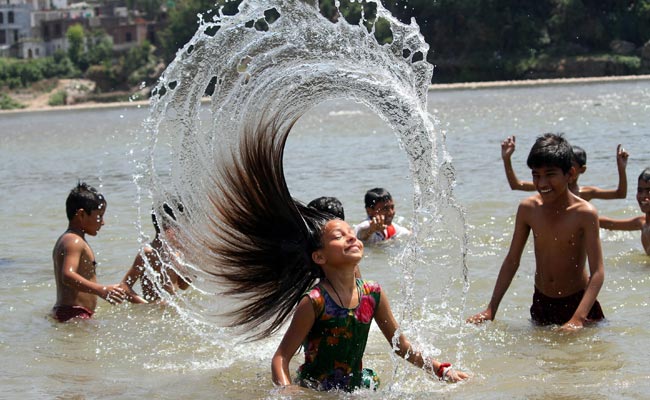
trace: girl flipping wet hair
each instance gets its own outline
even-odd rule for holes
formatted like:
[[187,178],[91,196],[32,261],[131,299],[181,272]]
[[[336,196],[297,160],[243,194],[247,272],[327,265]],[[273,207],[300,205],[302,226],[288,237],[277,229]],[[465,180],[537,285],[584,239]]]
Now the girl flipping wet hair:
[[[272,120],[244,132],[238,150],[232,152],[232,162],[220,165],[215,183],[220,196],[211,195],[214,222],[213,237],[207,244],[212,260],[208,271],[226,284],[226,293],[243,299],[243,305],[231,312],[235,326],[258,329],[251,339],[260,339],[274,332],[293,314],[292,320],[272,360],[272,376],[275,384],[285,386],[294,383],[320,390],[338,389],[348,391],[364,386],[376,387],[377,377],[361,367],[371,321],[374,319],[391,346],[398,327],[386,295],[377,283],[355,278],[355,267],[363,257],[363,245],[346,222],[305,206],[291,197],[285,181],[282,163],[285,144],[293,123],[284,126]],[[469,377],[466,373],[452,369],[450,364],[431,359],[412,349],[406,337],[400,334],[396,339],[395,352],[416,366],[443,379],[455,382]],[[300,346],[304,345],[305,361],[300,367],[295,382],[290,379],[289,362]]]

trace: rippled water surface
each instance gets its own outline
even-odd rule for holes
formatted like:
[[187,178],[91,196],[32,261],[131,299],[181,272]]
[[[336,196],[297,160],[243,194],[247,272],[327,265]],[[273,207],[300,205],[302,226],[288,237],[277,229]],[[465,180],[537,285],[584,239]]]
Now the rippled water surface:
[[[189,398],[204,397],[248,398],[275,397],[270,380],[270,360],[280,337],[245,345],[229,329],[186,323],[173,308],[99,304],[94,321],[59,325],[45,317],[55,299],[50,251],[57,236],[65,229],[64,200],[78,178],[99,186],[109,199],[105,226],[97,237],[88,239],[99,260],[98,275],[101,282],[117,282],[126,271],[139,247],[138,192],[132,178],[134,137],[147,113],[146,109],[124,109],[6,115],[0,116],[2,228],[0,265],[4,277],[0,292],[0,346],[4,358],[0,375],[6,398],[73,396],[134,398],[140,396]],[[380,392],[363,395],[380,398],[424,397],[444,393],[454,398],[646,398],[648,394],[648,327],[646,322],[650,259],[642,253],[638,232],[601,232],[607,279],[599,297],[608,322],[572,335],[561,335],[549,329],[531,327],[528,315],[533,283],[532,247],[528,247],[518,273],[500,308],[497,321],[479,328],[465,326],[460,320],[441,320],[440,304],[421,300],[438,296],[430,291],[441,278],[436,261],[450,256],[449,250],[435,244],[427,248],[428,266],[416,269],[414,326],[420,340],[474,375],[468,383],[453,386],[438,384],[400,360],[392,362],[387,344],[378,330],[372,330],[364,363],[378,370],[384,383]],[[537,133],[560,130],[588,152],[588,169],[579,183],[613,188],[616,184],[615,147],[620,141],[630,152],[628,171],[630,186],[626,200],[593,201],[602,214],[623,217],[639,212],[633,197],[637,173],[650,163],[644,148],[650,136],[650,86],[647,82],[455,91],[433,91],[428,94],[429,110],[439,121],[438,128],[445,132],[457,175],[455,195],[467,212],[470,286],[464,316],[487,304],[502,259],[508,248],[516,204],[526,194],[509,191],[502,169],[499,142],[506,134],[517,134],[519,147],[512,160],[520,177],[528,177],[524,158]],[[368,109],[351,102],[325,102],[301,118],[287,145],[285,167],[292,194],[305,201],[324,194],[339,196],[352,223],[364,217],[362,199],[366,188],[385,185],[395,196],[399,214],[407,225],[413,216],[408,161],[389,127]],[[402,274],[393,260],[400,252],[401,244],[368,250],[362,269],[364,276],[381,282],[399,312]],[[461,304],[462,293],[453,289],[446,301],[451,308]],[[183,294],[198,304],[214,302],[191,290]],[[146,219],[141,223],[144,234],[153,235],[153,230]],[[304,392],[302,397],[338,397]]]

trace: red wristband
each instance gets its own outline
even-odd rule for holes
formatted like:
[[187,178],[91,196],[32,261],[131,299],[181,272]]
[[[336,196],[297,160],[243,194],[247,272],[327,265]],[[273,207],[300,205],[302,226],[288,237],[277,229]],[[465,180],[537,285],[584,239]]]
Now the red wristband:
[[443,377],[444,369],[452,366],[451,365],[450,363],[441,363],[437,370],[435,372],[438,377],[441,378]]

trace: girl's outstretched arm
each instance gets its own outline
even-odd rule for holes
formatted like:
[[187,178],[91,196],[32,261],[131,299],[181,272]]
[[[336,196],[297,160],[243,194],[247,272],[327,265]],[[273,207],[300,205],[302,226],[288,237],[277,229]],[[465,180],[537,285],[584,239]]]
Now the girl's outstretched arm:
[[[401,333],[398,339],[397,346],[394,350],[400,356],[414,365],[422,369],[443,379],[455,382],[468,378],[468,374],[464,372],[452,369],[450,363],[442,363],[437,360],[430,358],[424,358],[420,352],[412,349],[410,343],[404,335]],[[393,338],[398,328],[398,325],[391,310],[386,294],[382,291],[380,301],[375,314],[375,319],[380,329],[392,347],[393,345]]]
[[290,325],[274,355],[272,361],[272,377],[274,384],[284,386],[292,384],[289,368],[289,363],[311,329],[315,321],[315,314],[310,300],[308,296],[304,296],[298,304]]

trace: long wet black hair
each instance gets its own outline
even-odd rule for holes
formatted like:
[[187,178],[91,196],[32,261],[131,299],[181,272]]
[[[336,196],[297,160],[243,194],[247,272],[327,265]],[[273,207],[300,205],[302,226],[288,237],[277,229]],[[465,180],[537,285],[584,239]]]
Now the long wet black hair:
[[271,119],[243,132],[238,150],[232,150],[232,163],[222,163],[218,169],[215,181],[219,195],[211,195],[210,200],[214,210],[212,230],[215,240],[206,245],[215,264],[205,268],[227,286],[224,294],[240,298],[243,304],[227,314],[234,319],[231,325],[250,329],[248,338],[254,340],[262,339],[276,331],[288,318],[301,298],[322,274],[320,267],[313,263],[311,254],[321,246],[321,229],[333,216],[308,207],[291,197],[286,183],[283,168],[283,158],[286,141],[295,121],[283,127],[276,121]]

